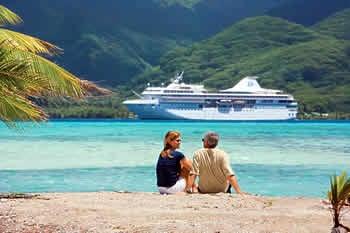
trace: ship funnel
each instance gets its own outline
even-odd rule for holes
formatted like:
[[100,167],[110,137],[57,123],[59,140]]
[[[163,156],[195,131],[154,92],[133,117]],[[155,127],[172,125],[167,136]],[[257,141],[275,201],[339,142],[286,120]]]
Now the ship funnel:
[[184,71],[181,72],[176,74],[176,76],[173,82],[173,83],[178,84],[182,81],[183,77]]

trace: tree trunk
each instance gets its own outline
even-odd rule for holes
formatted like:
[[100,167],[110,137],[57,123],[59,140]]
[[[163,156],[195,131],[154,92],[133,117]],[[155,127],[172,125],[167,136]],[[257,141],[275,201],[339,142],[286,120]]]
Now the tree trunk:
[[334,213],[334,219],[333,217],[334,223],[334,228],[336,228],[340,226],[339,218],[339,214],[337,210],[335,210]]

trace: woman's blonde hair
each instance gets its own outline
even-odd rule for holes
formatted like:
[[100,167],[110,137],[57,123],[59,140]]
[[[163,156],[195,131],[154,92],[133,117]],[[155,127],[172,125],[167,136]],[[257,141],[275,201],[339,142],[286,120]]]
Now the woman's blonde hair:
[[176,131],[168,131],[165,136],[164,139],[164,147],[160,154],[161,154],[162,157],[171,157],[169,158],[173,157],[168,153],[169,149],[172,149],[172,146],[170,144],[171,141],[175,140],[181,136],[180,132]]

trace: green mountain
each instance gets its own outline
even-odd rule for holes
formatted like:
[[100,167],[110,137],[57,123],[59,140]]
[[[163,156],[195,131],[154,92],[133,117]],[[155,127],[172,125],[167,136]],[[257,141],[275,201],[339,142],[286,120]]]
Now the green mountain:
[[[101,85],[116,86],[122,95],[108,100],[98,100],[85,103],[71,103],[76,109],[70,113],[64,104],[61,109],[48,103],[51,112],[57,116],[85,116],[87,106],[93,106],[89,111],[89,116],[123,116],[127,113],[120,104],[121,99],[130,93],[130,88],[142,90],[147,82],[160,84],[167,81],[177,72],[185,69],[185,82],[202,82],[210,89],[231,87],[242,77],[248,75],[261,75],[261,84],[267,87],[285,90],[294,94],[305,111],[350,112],[349,94],[349,53],[349,14],[350,0],[321,1],[317,0],[169,0],[75,0],[38,0],[34,2],[18,0],[3,0],[2,4],[17,12],[25,20],[16,30],[37,36],[54,43],[64,49],[64,54],[55,61],[84,79],[96,81]],[[107,110],[111,106],[117,106],[118,112]],[[265,16],[254,17],[265,13],[282,19]],[[315,25],[308,28],[301,25]],[[338,10],[345,10],[334,15]],[[101,112],[96,109],[102,107]]]
[[283,18],[289,21],[293,22],[307,26],[313,25],[337,12],[350,7],[350,0],[288,0],[273,8],[268,11],[267,14],[274,17],[278,17]]
[[77,0],[73,1],[67,0],[36,0],[35,2],[18,0],[3,0],[1,3],[19,14],[24,20],[24,24],[17,26],[16,30],[40,37],[60,46],[64,51],[63,55],[55,61],[84,79],[97,81],[102,85],[114,86],[127,83],[134,76],[142,73],[152,66],[157,66],[162,55],[175,47],[189,44],[215,34],[234,22],[245,17],[260,14],[286,0],[228,0],[98,0]]
[[65,54],[58,62],[64,63],[69,70],[74,70],[82,76],[99,82],[103,85],[113,85],[127,82],[132,77],[157,64],[160,56],[166,52],[181,44],[187,43],[167,38],[157,37],[121,28],[112,33],[104,35],[100,35],[96,33],[85,33],[81,35],[78,40],[71,44],[66,46]]
[[345,112],[350,112],[350,41],[338,40],[333,37],[321,34],[305,27],[277,18],[263,16],[244,20],[238,23],[209,39],[193,45],[187,48],[179,48],[171,51],[161,58],[160,66],[149,71],[134,80],[134,85],[147,82],[160,83],[173,76],[176,71],[185,70],[185,82],[201,82],[210,88],[230,88],[242,77],[250,75],[256,75],[261,77],[260,83],[265,87],[285,90],[293,94],[301,104],[302,111]]
[[323,34],[325,34],[336,37],[336,38],[341,39],[350,40],[350,8],[348,8],[333,15],[313,26],[313,29]]

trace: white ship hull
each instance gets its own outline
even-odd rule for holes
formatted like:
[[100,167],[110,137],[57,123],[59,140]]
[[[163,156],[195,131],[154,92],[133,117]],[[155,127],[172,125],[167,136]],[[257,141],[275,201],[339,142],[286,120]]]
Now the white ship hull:
[[236,85],[232,88],[216,92],[209,92],[201,85],[189,85],[181,82],[183,72],[173,82],[166,87],[148,87],[141,95],[137,94],[140,99],[131,100],[127,100],[123,102],[128,108],[132,112],[136,114],[138,118],[143,119],[191,120],[208,120],[231,121],[255,121],[292,120],[297,118],[297,103],[292,95],[284,94],[279,90],[265,89],[260,87],[256,80],[257,77],[247,77],[243,79]]
[[135,113],[139,119],[153,119],[176,120],[203,120],[238,121],[244,121],[249,120],[256,121],[265,120],[269,121],[276,120],[291,120],[296,119],[297,109],[277,108],[276,107],[270,108],[245,108],[241,109],[227,108],[215,108],[189,109],[171,109],[158,105],[134,104],[126,104],[129,110]]

